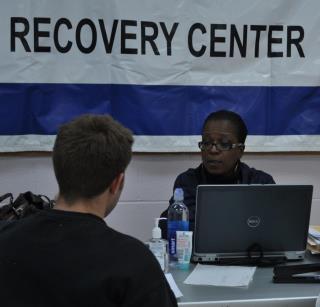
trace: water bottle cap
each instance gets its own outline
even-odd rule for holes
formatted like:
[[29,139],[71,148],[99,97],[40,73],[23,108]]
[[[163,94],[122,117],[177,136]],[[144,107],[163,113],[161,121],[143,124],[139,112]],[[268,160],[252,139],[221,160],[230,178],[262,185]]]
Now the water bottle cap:
[[174,200],[177,201],[183,201],[184,197],[184,193],[182,188],[176,188],[174,192]]

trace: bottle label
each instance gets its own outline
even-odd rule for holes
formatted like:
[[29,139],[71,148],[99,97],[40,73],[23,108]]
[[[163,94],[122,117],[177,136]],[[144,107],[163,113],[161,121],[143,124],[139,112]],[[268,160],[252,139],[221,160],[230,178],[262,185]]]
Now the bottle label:
[[169,250],[169,254],[172,256],[176,254],[176,231],[188,231],[189,229],[189,222],[187,221],[169,221],[168,224],[168,234]]
[[162,270],[165,271],[165,259],[166,249],[165,245],[161,242],[149,242],[148,244],[150,249],[154,255],[157,259],[160,265]]

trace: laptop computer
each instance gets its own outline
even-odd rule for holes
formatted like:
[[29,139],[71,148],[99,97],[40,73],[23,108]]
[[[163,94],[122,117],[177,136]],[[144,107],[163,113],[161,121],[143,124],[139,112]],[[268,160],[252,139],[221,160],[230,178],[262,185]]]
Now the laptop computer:
[[234,260],[275,257],[279,257],[288,260],[296,260],[303,259],[306,247],[312,199],[313,186],[309,185],[199,185],[197,188],[193,254],[191,259],[195,262],[220,263]]

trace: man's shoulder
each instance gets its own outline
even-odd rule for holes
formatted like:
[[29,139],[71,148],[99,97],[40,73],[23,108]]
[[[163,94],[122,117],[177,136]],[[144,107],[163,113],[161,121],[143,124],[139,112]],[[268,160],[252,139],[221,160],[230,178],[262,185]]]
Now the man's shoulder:
[[133,275],[140,276],[139,279],[143,280],[150,283],[156,280],[155,284],[159,284],[160,280],[163,280],[164,276],[158,261],[146,245],[141,241],[135,238],[112,229],[111,228],[113,238],[112,241],[112,249],[114,254],[117,255],[117,262],[122,264],[122,269],[125,269],[131,277]]
[[246,164],[242,162],[240,162],[240,166],[242,181],[241,183],[246,184],[274,184],[275,182],[272,176],[269,174],[261,170],[258,170],[252,167],[250,167]]
[[23,229],[25,226],[33,223],[33,221],[32,221],[34,217],[37,213],[36,213],[33,215],[30,215],[21,219],[13,220],[0,220],[0,230],[1,234],[13,234],[18,233],[16,234],[21,234],[23,233]]
[[15,221],[0,220],[0,232],[2,232],[11,227],[15,224]]
[[145,245],[139,240],[131,236],[120,232],[108,226],[107,227],[109,230],[111,238],[116,242],[118,242],[119,246],[126,245],[131,245],[135,248],[140,249],[145,249]]
[[112,241],[113,249],[119,252],[119,256],[123,251],[126,255],[128,251],[135,259],[140,258],[146,260],[151,259],[151,262],[154,262],[154,257],[147,246],[141,241],[131,236],[117,231],[109,227],[108,227],[110,231],[110,237]]

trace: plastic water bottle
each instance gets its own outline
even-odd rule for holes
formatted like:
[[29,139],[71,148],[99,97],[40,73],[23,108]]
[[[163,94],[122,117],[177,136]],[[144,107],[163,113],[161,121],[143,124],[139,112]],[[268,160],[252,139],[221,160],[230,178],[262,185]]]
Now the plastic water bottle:
[[174,202],[169,206],[168,213],[168,221],[167,219],[168,231],[169,255],[169,259],[171,263],[175,263],[177,261],[176,246],[176,231],[189,231],[189,211],[187,207],[183,202],[184,198],[184,194],[182,188],[176,188],[174,192],[174,198],[173,196]]

